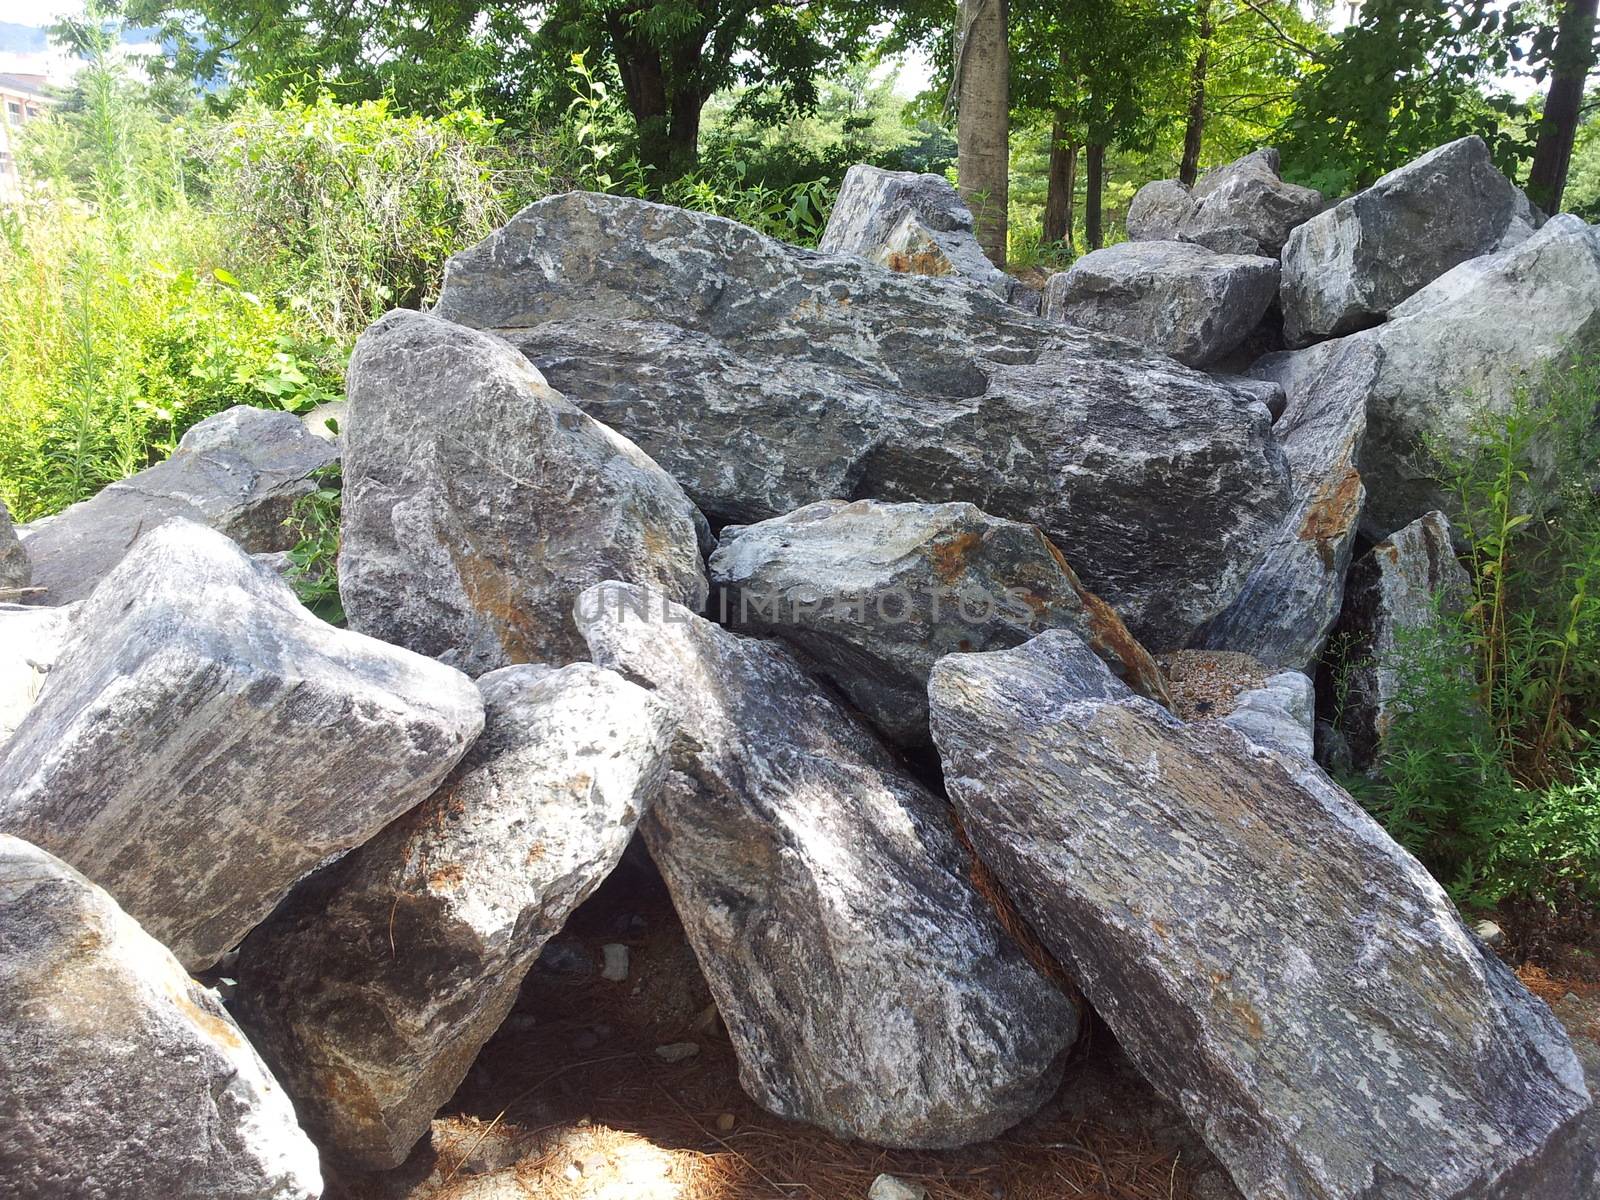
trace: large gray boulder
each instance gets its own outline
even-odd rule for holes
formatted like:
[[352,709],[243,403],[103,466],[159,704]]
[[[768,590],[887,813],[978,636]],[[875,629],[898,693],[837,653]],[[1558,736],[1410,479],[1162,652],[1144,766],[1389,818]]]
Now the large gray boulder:
[[316,1150],[297,1125],[292,1106],[214,993],[193,982],[177,960],[98,888],[63,862],[20,839],[0,834],[0,1039],[6,1059],[0,1075],[0,1195],[21,1200],[79,1197],[105,1200],[313,1200],[323,1192]]
[[1277,292],[1279,267],[1275,258],[1219,253],[1182,241],[1127,242],[1092,252],[1077,260],[1068,270],[1051,275],[1045,287],[1043,310],[1046,317],[1121,337],[1170,355],[1186,365],[1198,367],[1213,363],[1235,349],[1260,323]]
[[1130,205],[1127,220],[1128,237],[1134,241],[1177,240],[1193,243],[1220,253],[1277,257],[1293,229],[1318,214],[1324,201],[1319,191],[1281,181],[1278,150],[1265,148],[1203,174],[1191,190],[1176,180],[1159,180],[1141,187]]
[[68,644],[0,760],[0,830],[26,838],[67,861],[102,886],[191,969],[207,967],[240,941],[300,877],[327,858],[357,846],[431,793],[476,737],[482,725],[482,702],[468,678],[427,658],[326,624],[304,610],[285,583],[219,533],[180,519],[147,534],[78,609]]
[[[1458,265],[1393,309],[1383,325],[1343,340],[1373,344],[1379,365],[1367,396],[1368,428],[1357,463],[1368,493],[1362,532],[1377,541],[1434,508],[1450,511],[1453,497],[1439,485],[1434,448],[1460,454],[1472,449],[1479,437],[1473,425],[1485,413],[1507,413],[1520,392],[1538,393],[1550,374],[1600,342],[1600,231],[1571,215],[1560,215],[1514,247]],[[1319,347],[1273,366],[1273,373],[1314,371]]]
[[366,844],[301,886],[245,942],[240,952],[235,1012],[290,1094],[319,1147],[343,1162],[374,1170],[401,1163],[504,1019],[543,944],[615,866],[665,777],[672,719],[663,704],[613,673],[582,662],[565,667],[516,666],[489,673],[478,681],[486,706],[485,732],[436,794]]
[[46,590],[28,601],[56,606],[84,598],[140,538],[175,517],[193,521],[220,531],[252,553],[285,550],[295,545],[296,534],[285,525],[297,501],[317,489],[312,473],[338,460],[337,446],[311,434],[293,414],[239,405],[195,424],[184,436],[169,459],[110,485],[89,499],[18,529],[33,563],[32,585]]
[[51,607],[26,606],[0,603],[0,748],[32,708],[43,687],[45,679],[64,649],[77,606]]
[[1035,1111],[1054,1091],[1080,1023],[1077,1008],[1032,967],[968,878],[972,865],[940,800],[922,787],[859,719],[810,679],[781,644],[735,635],[637,586],[605,583],[581,596],[576,614],[596,660],[649,687],[677,713],[681,727],[665,792],[640,827],[670,891],[738,1054],[742,1086],[764,1109],[847,1136],[895,1147],[949,1147],[991,1138]]
[[1372,325],[1406,298],[1456,265],[1495,249],[1519,213],[1518,190],[1494,165],[1484,141],[1471,135],[1439,147],[1379,179],[1373,185],[1295,228],[1283,250],[1282,299],[1285,341],[1293,348]]
[[1375,758],[1403,700],[1403,682],[1408,663],[1416,665],[1438,653],[1431,636],[1441,620],[1460,615],[1471,593],[1471,578],[1454,553],[1450,523],[1442,512],[1429,512],[1374,547],[1352,566],[1335,637],[1339,657],[1342,692],[1337,710],[1338,726],[1358,766],[1368,766]]
[[1274,752],[1215,722],[1184,725],[1152,703],[1132,695],[1073,634],[1054,630],[1015,650],[943,658],[930,682],[933,727],[951,795],[975,847],[1145,1076],[1186,1114],[1245,1195],[1300,1200],[1578,1200],[1589,1163],[1575,1163],[1577,1132],[1590,1101],[1573,1047],[1552,1015],[1465,927],[1441,887],[1350,798],[1304,757]]
[[1135,690],[1165,701],[1165,685],[1152,658],[1105,603],[1084,588],[1064,559],[1036,527],[995,518],[968,504],[931,505],[831,500],[752,526],[726,528],[709,565],[713,582],[721,591],[719,617],[743,630],[781,637],[836,686],[891,740],[904,745],[928,744],[926,686],[935,661],[946,653],[1013,647],[1047,628],[1071,628],[1092,645]]
[[611,578],[662,587],[676,600],[698,609],[707,597],[693,506],[675,482],[631,442],[578,411],[505,341],[422,313],[397,309],[376,322],[359,338],[348,371],[342,533],[339,566],[340,596],[351,627],[441,660],[474,675],[517,662],[572,662],[587,655],[570,617],[572,601],[586,586]]
[[823,253],[851,255],[901,273],[931,276],[958,276],[979,284],[1007,301],[1018,283],[988,260],[976,239],[972,214],[947,179],[940,175],[891,171],[859,163],[848,169],[818,247]]
[[18,539],[8,508],[0,500],[0,600],[15,600],[23,598],[21,593],[30,586],[32,579],[32,565],[29,555]]
[[1246,653],[1270,665],[1308,671],[1319,656],[1340,610],[1345,581],[1367,496],[1357,465],[1366,437],[1368,399],[1381,367],[1381,353],[1371,342],[1346,338],[1297,353],[1266,356],[1251,369],[1254,375],[1282,386],[1287,406],[1273,427],[1288,462],[1296,502],[1275,534],[1267,539],[1243,587],[1226,611],[1210,622],[1195,640],[1197,646]]
[[437,312],[448,319],[502,333],[593,415],[636,440],[719,525],[761,521],[825,498],[968,502],[998,516],[1040,525],[1092,588],[1154,650],[1179,643],[1234,595],[1261,540],[1288,508],[1286,480],[1265,411],[1248,392],[1112,338],[1023,316],[982,289],[946,280],[901,277],[853,260],[794,249],[725,219],[620,197],[573,193],[534,203],[483,243],[452,258]]

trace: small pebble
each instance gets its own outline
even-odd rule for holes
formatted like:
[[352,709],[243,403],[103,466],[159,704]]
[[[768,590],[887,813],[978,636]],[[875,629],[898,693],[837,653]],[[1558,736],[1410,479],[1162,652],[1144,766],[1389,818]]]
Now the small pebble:
[[602,946],[604,962],[602,977],[610,982],[623,982],[628,979],[630,971],[630,952],[628,946],[618,943],[613,943]]
[[656,1047],[655,1052],[657,1057],[670,1064],[680,1063],[699,1055],[700,1047],[697,1043],[684,1042],[668,1044]]
[[579,975],[589,975],[593,969],[592,957],[582,944],[567,938],[555,938],[546,944],[538,960],[539,968],[560,974]]
[[924,1187],[900,1179],[885,1172],[876,1178],[868,1191],[867,1200],[926,1200],[927,1193]]
[[717,1128],[719,1132],[729,1132],[733,1130],[736,1124],[736,1119],[733,1113],[722,1113],[717,1119]]
[[1504,932],[1497,923],[1491,920],[1481,920],[1474,925],[1474,933],[1487,945],[1491,947],[1498,947],[1504,939]]

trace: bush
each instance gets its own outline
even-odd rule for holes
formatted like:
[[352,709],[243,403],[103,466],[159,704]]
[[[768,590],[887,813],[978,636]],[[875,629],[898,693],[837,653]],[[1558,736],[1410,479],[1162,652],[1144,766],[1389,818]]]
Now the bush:
[[1473,594],[1460,615],[1441,614],[1432,629],[1406,633],[1394,657],[1401,689],[1376,780],[1362,788],[1362,799],[1400,842],[1417,853],[1463,904],[1486,906],[1508,898],[1553,906],[1566,896],[1600,904],[1600,741],[1600,505],[1592,475],[1597,458],[1596,397],[1600,395],[1600,360],[1584,359],[1553,373],[1533,394],[1521,394],[1507,411],[1482,414],[1475,425],[1476,443],[1467,453],[1436,452],[1456,498],[1456,532],[1465,541]]

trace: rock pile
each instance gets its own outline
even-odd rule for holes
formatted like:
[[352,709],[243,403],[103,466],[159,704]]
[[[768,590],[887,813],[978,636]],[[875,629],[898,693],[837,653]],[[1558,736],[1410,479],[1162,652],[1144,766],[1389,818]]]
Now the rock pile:
[[[525,975],[584,899],[628,857],[658,869],[713,995],[749,1096],[771,1112],[889,1148],[945,1148],[998,1136],[1051,1099],[1093,1007],[1149,1082],[1182,1112],[1249,1200],[1581,1200],[1600,1186],[1584,1073],[1560,1025],[1471,934],[1436,883],[1313,762],[1313,742],[1340,735],[1368,762],[1401,702],[1389,655],[1461,587],[1447,519],[1414,462],[1418,445],[1466,437],[1466,393],[1494,405],[1600,338],[1600,234],[1568,216],[1542,224],[1471,138],[1437,151],[1334,207],[1280,179],[1275,152],[1139,193],[1130,242],[1051,281],[1046,315],[1030,316],[971,241],[970,219],[943,180],[853,169],[820,253],[783,245],[731,221],[625,198],[571,193],[536,203],[452,264],[436,311],[385,315],[359,341],[335,440],[289,417],[237,409],[194,427],[173,459],[13,538],[0,517],[0,582],[49,607],[0,606],[0,1071],[0,1192],[22,1196],[314,1198],[329,1170],[389,1168],[405,1159],[511,1010]],[[351,630],[313,617],[273,569],[287,508],[341,454],[345,481],[338,583]],[[1332,632],[1360,658],[1341,730],[1318,720],[1312,677]],[[185,974],[221,962],[236,985],[229,1010]],[[619,942],[606,949],[603,987],[627,987],[635,965]],[[1293,348],[1244,361],[1281,309]],[[667,1038],[656,1055],[686,1062],[701,1045]],[[873,1194],[918,1190],[885,1174]]]

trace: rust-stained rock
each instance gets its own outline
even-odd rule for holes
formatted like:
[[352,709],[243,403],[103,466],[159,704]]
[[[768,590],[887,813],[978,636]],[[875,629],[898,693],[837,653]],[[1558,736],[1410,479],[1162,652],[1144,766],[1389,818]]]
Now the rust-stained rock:
[[1289,504],[1286,472],[1258,394],[1105,335],[1027,317],[984,289],[956,279],[899,276],[855,259],[791,248],[726,219],[621,197],[572,192],[532,204],[487,241],[452,258],[437,313],[505,336],[588,412],[629,436],[675,477],[718,526],[766,520],[826,499],[973,503],[992,515],[1040,525],[1094,592],[1113,606],[1136,637],[1155,650],[1182,646],[1202,623],[1226,607]]
[[291,1103],[214,994],[191,980],[181,964],[103,891],[58,859],[18,838],[0,834],[0,1047],[0,1196],[15,1200],[311,1200],[323,1193],[317,1151],[298,1126]]
[[1047,947],[1065,966],[1141,1072],[1184,1112],[1246,1196],[1291,1200],[1574,1200],[1592,1195],[1596,1154],[1580,1126],[1591,1105],[1580,1064],[1557,1021],[1467,929],[1441,887],[1349,797],[1303,756],[1268,750],[1218,722],[1184,723],[1127,690],[1072,633],[1053,630],[1014,650],[945,656],[930,681],[931,719],[949,791],[970,839]]
[[1245,652],[1271,665],[1306,672],[1316,660],[1339,613],[1348,569],[1367,494],[1357,466],[1366,434],[1368,396],[1381,368],[1381,350],[1370,342],[1348,339],[1320,345],[1302,353],[1270,355],[1252,368],[1253,375],[1282,385],[1288,405],[1273,427],[1288,462],[1296,503],[1275,536],[1267,540],[1238,597],[1194,639],[1197,646]]
[[351,627],[439,659],[474,675],[513,663],[576,661],[586,653],[569,614],[575,596],[592,583],[615,578],[652,584],[697,610],[707,596],[694,507],[673,480],[632,443],[580,412],[504,341],[421,313],[396,309],[369,328],[357,343],[348,374],[349,408],[341,427],[345,451],[340,593]]
[[1159,668],[1108,604],[1084,588],[1060,552],[1035,526],[994,518],[969,504],[923,504],[830,500],[757,525],[726,528],[709,568],[720,592],[719,613],[737,628],[780,637],[802,652],[804,659],[845,693],[891,740],[910,745],[927,744],[926,684],[934,663],[945,653],[1013,647],[1049,627],[1076,631],[1135,689],[1165,703],[1166,692]]
[[324,623],[303,607],[286,584],[220,533],[177,519],[145,535],[75,612],[65,643],[37,699],[0,756],[0,830],[26,838],[62,858],[106,889],[191,969],[207,968],[242,939],[302,876],[327,859],[360,845],[434,790],[482,729],[482,701],[467,677],[426,657]]
[[898,1147],[949,1147],[991,1138],[1034,1112],[1058,1087],[1062,1056],[1078,1036],[1079,1012],[1029,962],[976,888],[944,802],[921,786],[860,719],[806,673],[781,643],[737,635],[637,587],[604,583],[581,596],[576,615],[597,661],[652,689],[680,718],[666,790],[640,827],[682,919],[738,1055],[744,1090],[768,1111],[851,1137]]
[[399,1165],[456,1088],[516,1000],[522,980],[546,941],[615,866],[665,777],[672,720],[665,707],[641,688],[587,662],[562,667],[518,666],[489,673],[477,681],[486,705],[485,732],[436,794],[369,842],[298,888],[240,949],[235,1012],[292,1096],[308,1129],[325,1152],[346,1163],[374,1169]]

